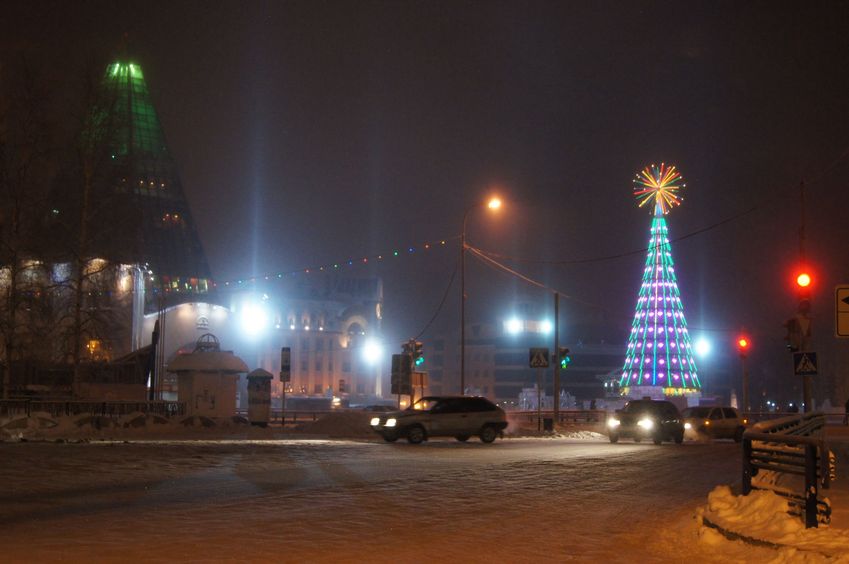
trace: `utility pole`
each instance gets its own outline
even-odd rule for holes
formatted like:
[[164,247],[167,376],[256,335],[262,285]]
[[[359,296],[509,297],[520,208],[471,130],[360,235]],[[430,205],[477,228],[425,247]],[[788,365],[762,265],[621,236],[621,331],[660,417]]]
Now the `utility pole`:
[[559,342],[559,292],[554,292],[554,371],[553,394],[553,415],[555,424],[559,422],[559,410],[560,380],[560,374],[561,364]]
[[[805,188],[804,179],[800,183],[800,216],[799,239],[799,250],[800,266],[806,269],[806,236],[805,229],[806,225],[805,200]],[[802,316],[802,319],[807,320],[807,331],[802,331],[800,347],[802,351],[809,351],[811,333],[810,328],[810,297],[807,293],[807,289],[803,288],[798,307],[798,314]],[[811,395],[812,381],[812,375],[803,375],[803,394],[804,412],[807,413],[812,410],[812,399]]]

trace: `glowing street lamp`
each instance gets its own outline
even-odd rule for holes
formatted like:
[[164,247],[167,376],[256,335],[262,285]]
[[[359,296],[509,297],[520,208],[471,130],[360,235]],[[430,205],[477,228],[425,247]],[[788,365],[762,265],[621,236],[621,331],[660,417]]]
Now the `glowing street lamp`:
[[[466,299],[465,288],[465,255],[467,246],[466,241],[466,226],[469,213],[483,204],[479,203],[466,209],[463,216],[461,235],[460,258],[461,266],[460,301],[461,305],[460,320],[461,327],[460,346],[460,391],[461,395],[465,395],[465,303]],[[488,210],[496,212],[502,207],[502,202],[500,198],[494,196],[486,203]]]
[[697,355],[702,358],[706,358],[710,353],[712,348],[711,343],[707,338],[702,337],[696,340],[694,348]]
[[376,365],[381,359],[383,355],[383,347],[381,343],[374,339],[368,339],[364,344],[362,352],[364,360],[370,365]]

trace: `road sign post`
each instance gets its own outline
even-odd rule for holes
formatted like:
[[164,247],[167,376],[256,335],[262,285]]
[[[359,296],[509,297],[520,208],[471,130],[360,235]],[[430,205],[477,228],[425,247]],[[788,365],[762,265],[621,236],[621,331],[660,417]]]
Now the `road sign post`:
[[282,387],[281,394],[281,426],[285,426],[285,412],[286,388],[291,379],[291,347],[281,347],[281,366],[279,376]]
[[549,350],[546,348],[529,348],[529,368],[537,368],[537,405],[538,427],[538,431],[541,431],[541,414],[542,392],[542,376],[544,371],[549,365]]
[[849,338],[849,285],[838,285],[835,289],[835,336],[839,338]]

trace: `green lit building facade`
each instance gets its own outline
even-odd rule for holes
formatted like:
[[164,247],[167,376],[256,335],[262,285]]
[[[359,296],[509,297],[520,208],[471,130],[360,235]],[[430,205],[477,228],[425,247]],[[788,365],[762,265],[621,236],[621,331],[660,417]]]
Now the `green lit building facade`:
[[[190,209],[185,197],[175,162],[169,150],[140,66],[129,62],[115,62],[107,66],[100,90],[94,102],[81,145],[90,152],[91,183],[76,192],[89,190],[88,204],[82,204],[89,226],[88,255],[115,263],[141,265],[145,275],[145,311],[188,301],[213,299],[214,285]],[[82,209],[78,200],[70,209]]]

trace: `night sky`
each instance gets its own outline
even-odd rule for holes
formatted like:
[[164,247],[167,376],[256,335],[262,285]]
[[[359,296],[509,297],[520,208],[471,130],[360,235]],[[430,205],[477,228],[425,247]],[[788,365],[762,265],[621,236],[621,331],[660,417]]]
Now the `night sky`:
[[[82,68],[114,59],[127,32],[131,57],[142,66],[216,280],[227,280],[368,256],[427,241],[450,239],[451,248],[354,270],[385,278],[387,336],[400,341],[420,332],[436,310],[457,262],[462,212],[497,188],[507,204],[497,219],[482,209],[469,215],[468,241],[493,253],[552,262],[508,261],[511,266],[607,313],[622,330],[619,340],[624,344],[642,274],[647,240],[651,214],[635,206],[631,181],[636,171],[653,162],[676,163],[687,181],[684,204],[668,216],[679,285],[692,332],[708,331],[726,351],[740,327],[754,335],[754,371],[789,368],[781,324],[796,311],[791,274],[798,259],[799,183],[807,182],[807,250],[816,276],[814,341],[833,370],[839,352],[847,361],[849,342],[833,339],[833,286],[849,282],[849,3],[843,2],[35,2],[4,3],[0,55],[22,50],[31,54],[70,105]],[[467,279],[470,310],[505,316],[517,292],[549,308],[550,296],[469,260]],[[457,283],[426,338],[458,323]]]

